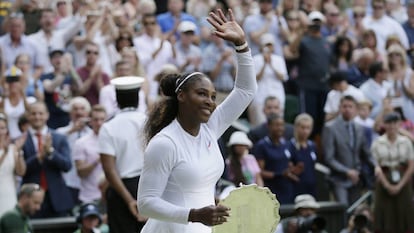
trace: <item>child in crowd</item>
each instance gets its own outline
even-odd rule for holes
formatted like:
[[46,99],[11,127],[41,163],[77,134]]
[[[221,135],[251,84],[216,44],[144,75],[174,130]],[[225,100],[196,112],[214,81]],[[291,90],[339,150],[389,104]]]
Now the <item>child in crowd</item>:
[[354,121],[359,124],[368,128],[373,128],[375,121],[371,118],[369,117],[371,113],[372,107],[372,103],[368,99],[364,99],[366,100],[359,101],[358,106],[358,116],[355,117]]
[[77,218],[77,223],[79,224],[79,228],[73,233],[104,233],[100,227],[102,220],[100,213],[97,206],[95,204],[91,203],[86,203],[80,207],[79,214]]
[[228,145],[230,148],[230,157],[226,160],[226,164],[228,167],[228,176],[229,180],[233,182],[237,187],[241,184],[251,184],[255,183],[259,186],[263,186],[263,181],[260,173],[261,171],[256,159],[253,155],[249,154],[249,150],[252,146],[252,142],[248,139],[247,134],[241,131],[235,131],[231,136]]

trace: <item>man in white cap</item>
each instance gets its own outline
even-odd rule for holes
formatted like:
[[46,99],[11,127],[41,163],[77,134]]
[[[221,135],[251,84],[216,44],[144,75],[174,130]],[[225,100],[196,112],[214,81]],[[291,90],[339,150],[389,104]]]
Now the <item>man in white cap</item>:
[[315,122],[312,137],[319,133],[324,122],[324,112],[323,110],[329,88],[328,84],[330,64],[331,46],[326,39],[323,38],[321,34],[321,25],[325,22],[325,18],[321,12],[317,11],[313,11],[308,16],[308,30],[306,34],[301,37],[299,37],[290,45],[290,49],[293,54],[297,55],[298,59],[298,73],[297,83],[299,91],[301,112],[308,112],[315,120]]
[[188,21],[182,21],[178,26],[178,30],[180,33],[180,38],[177,42],[175,46],[176,51],[177,55],[177,63],[181,72],[191,72],[200,71],[201,65],[201,51],[199,47],[193,44],[195,38],[195,34],[197,27],[194,22]]
[[112,233],[135,233],[140,231],[144,224],[145,219],[138,214],[137,203],[137,191],[139,179],[142,170],[144,149],[142,134],[146,115],[137,111],[136,112],[139,100],[138,93],[140,88],[144,82],[144,78],[138,77],[122,77],[111,81],[116,90],[116,96],[120,111],[114,118],[104,124],[99,131],[99,143],[101,162],[107,179],[109,183],[109,187],[106,194],[108,214],[108,222]]
[[[278,225],[275,232],[276,233],[304,232],[311,232],[313,229],[307,229],[307,227],[315,227],[319,229],[321,233],[326,232],[323,230],[326,224],[325,220],[319,217],[317,217],[316,213],[320,206],[313,196],[308,194],[303,194],[296,196],[294,207],[296,212],[296,216],[291,217],[283,219]],[[308,225],[309,221],[313,224]]]

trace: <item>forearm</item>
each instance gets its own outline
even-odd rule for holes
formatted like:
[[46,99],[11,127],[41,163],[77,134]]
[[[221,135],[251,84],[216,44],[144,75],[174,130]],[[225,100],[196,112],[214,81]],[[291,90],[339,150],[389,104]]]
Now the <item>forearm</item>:
[[42,74],[43,72],[43,67],[39,66],[37,67],[36,67],[33,73],[33,78],[36,80],[38,80]]
[[16,161],[15,164],[15,173],[19,176],[24,176],[26,172],[26,164],[23,155],[21,151],[16,151],[15,154]]
[[258,81],[262,79],[264,74],[265,66],[266,68],[266,63],[264,63],[259,72],[256,76],[256,80]]
[[271,171],[263,170],[262,169],[261,173],[260,173],[264,180],[265,179],[273,179],[275,177],[275,173]]
[[53,93],[57,87],[61,85],[63,82],[65,78],[66,77],[62,74],[56,74],[54,79],[50,80],[45,80],[43,85],[46,92],[51,93]]

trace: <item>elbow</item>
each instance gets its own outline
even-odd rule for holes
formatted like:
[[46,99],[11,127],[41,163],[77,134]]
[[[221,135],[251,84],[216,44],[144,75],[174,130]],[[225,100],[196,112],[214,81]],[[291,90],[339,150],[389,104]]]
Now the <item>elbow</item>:
[[153,217],[151,213],[153,212],[151,211],[150,210],[150,200],[148,200],[149,198],[142,197],[142,199],[138,194],[137,202],[138,210],[141,216],[142,215],[148,217]]

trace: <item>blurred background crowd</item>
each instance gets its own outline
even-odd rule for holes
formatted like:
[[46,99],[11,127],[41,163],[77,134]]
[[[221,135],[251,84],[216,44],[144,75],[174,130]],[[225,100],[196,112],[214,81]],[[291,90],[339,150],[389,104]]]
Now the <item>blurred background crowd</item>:
[[[254,61],[259,91],[246,111],[234,125],[220,140],[227,167],[223,178],[234,186],[253,183],[270,188],[282,204],[293,204],[297,195],[310,194],[318,200],[334,200],[349,207],[369,190],[375,193],[375,200],[367,210],[367,219],[379,229],[393,229],[397,232],[414,232],[414,228],[409,220],[397,220],[392,216],[411,216],[413,203],[414,135],[414,0],[167,0],[1,0],[0,5],[0,110],[0,216],[15,206],[20,185],[40,179],[40,185],[46,192],[41,211],[33,217],[44,218],[72,215],[82,203],[97,203],[104,217],[105,210],[104,194],[107,185],[95,145],[88,146],[104,121],[110,119],[119,111],[115,98],[115,91],[109,80],[122,76],[139,76],[147,78],[141,90],[138,111],[146,112],[162,94],[158,89],[158,82],[165,74],[200,71],[206,73],[215,85],[218,103],[222,102],[233,88],[236,69],[234,49],[212,33],[212,27],[205,21],[210,10],[232,8],[238,22],[244,29]],[[33,172],[39,165],[29,153],[36,148],[59,150],[59,156],[42,158],[54,164],[55,168],[53,175]],[[58,148],[46,137],[38,137],[34,129],[54,129],[64,137]]]

